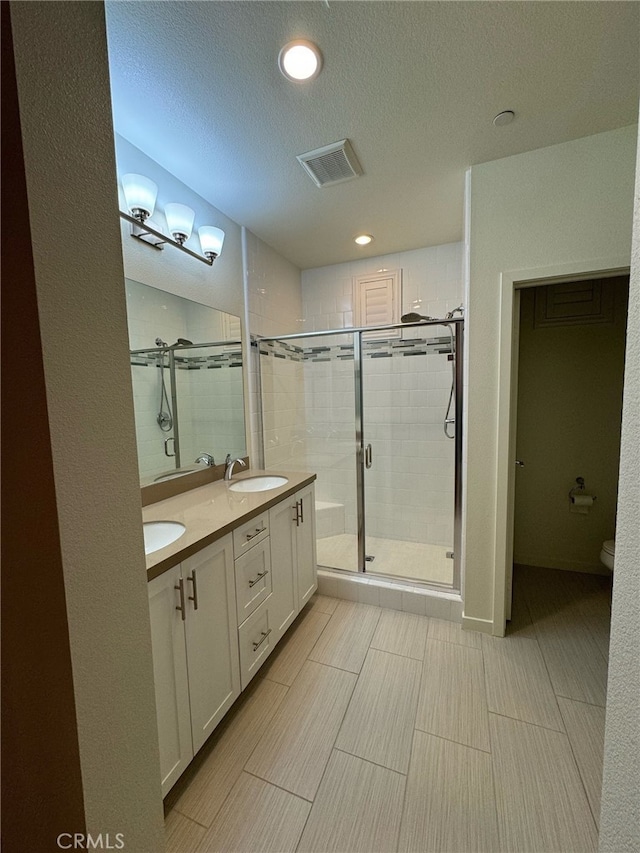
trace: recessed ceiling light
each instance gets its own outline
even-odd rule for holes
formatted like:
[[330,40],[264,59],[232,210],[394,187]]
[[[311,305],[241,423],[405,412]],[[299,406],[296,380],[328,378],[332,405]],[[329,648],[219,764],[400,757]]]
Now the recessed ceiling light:
[[297,39],[286,44],[279,53],[278,62],[281,73],[288,79],[295,82],[303,82],[316,78],[322,69],[322,55],[318,47],[310,41],[302,39]]
[[510,110],[504,110],[494,117],[493,122],[494,126],[504,126],[510,124],[514,119],[515,115],[514,111]]
[[367,245],[374,239],[372,235],[368,234],[362,234],[355,237],[354,240],[357,244],[362,246]]

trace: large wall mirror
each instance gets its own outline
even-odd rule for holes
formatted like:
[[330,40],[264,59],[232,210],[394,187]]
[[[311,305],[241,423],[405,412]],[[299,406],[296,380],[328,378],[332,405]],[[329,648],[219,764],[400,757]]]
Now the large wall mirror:
[[238,317],[165,292],[133,280],[125,279],[138,456],[141,484],[146,485],[200,469],[209,463],[223,464],[228,453],[233,457],[246,456],[242,363],[241,326]]

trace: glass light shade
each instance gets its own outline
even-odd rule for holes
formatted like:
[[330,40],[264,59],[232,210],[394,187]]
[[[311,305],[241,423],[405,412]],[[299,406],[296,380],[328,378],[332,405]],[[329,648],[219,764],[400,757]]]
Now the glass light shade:
[[318,76],[322,67],[322,56],[318,47],[310,41],[300,39],[289,43],[281,49],[278,60],[280,69],[284,76],[293,81],[300,82],[312,79]]
[[221,252],[225,234],[222,229],[212,226],[201,226],[198,230],[202,251],[206,256],[213,255],[217,257]]
[[143,220],[152,215],[154,210],[158,189],[156,184],[148,178],[138,174],[128,173],[122,176],[122,183],[126,204],[128,209],[132,215]]
[[182,243],[190,238],[192,230],[195,216],[195,212],[188,206],[178,203],[169,203],[165,205],[165,215],[169,231],[177,242]]

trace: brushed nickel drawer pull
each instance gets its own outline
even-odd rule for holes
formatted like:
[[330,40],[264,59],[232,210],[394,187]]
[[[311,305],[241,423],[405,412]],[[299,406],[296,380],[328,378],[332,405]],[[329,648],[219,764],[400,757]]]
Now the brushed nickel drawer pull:
[[252,643],[254,652],[260,647],[260,646],[267,638],[271,632],[271,628],[266,631],[261,632],[261,640]]
[[254,538],[258,535],[266,530],[266,526],[261,528],[256,528],[255,532],[252,534],[246,534],[246,538],[248,542],[249,541]]
[[300,521],[303,525],[304,521],[304,507],[303,498],[301,498],[300,501]]
[[180,577],[178,584],[173,587],[180,592],[180,604],[174,609],[181,611],[181,615],[182,621],[185,621],[186,617],[185,599],[184,590],[184,580]]
[[266,570],[260,573],[259,573],[255,579],[248,582],[249,587],[251,588],[257,584],[260,580],[266,576],[269,572],[270,571]]
[[193,596],[189,596],[188,599],[194,602],[194,610],[198,610],[198,598],[197,585],[196,570],[194,569],[191,575],[187,578],[193,585]]

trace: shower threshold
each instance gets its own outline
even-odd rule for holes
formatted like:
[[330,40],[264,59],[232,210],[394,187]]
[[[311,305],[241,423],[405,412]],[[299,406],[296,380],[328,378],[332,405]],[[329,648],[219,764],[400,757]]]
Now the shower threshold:
[[[450,546],[411,542],[367,536],[367,550],[375,559],[375,575],[414,579],[419,582],[449,586],[453,586],[453,561],[446,555],[452,551]],[[322,566],[356,572],[357,539],[356,535],[346,533],[317,539],[317,554],[318,564]],[[367,567],[372,564],[368,560]]]

